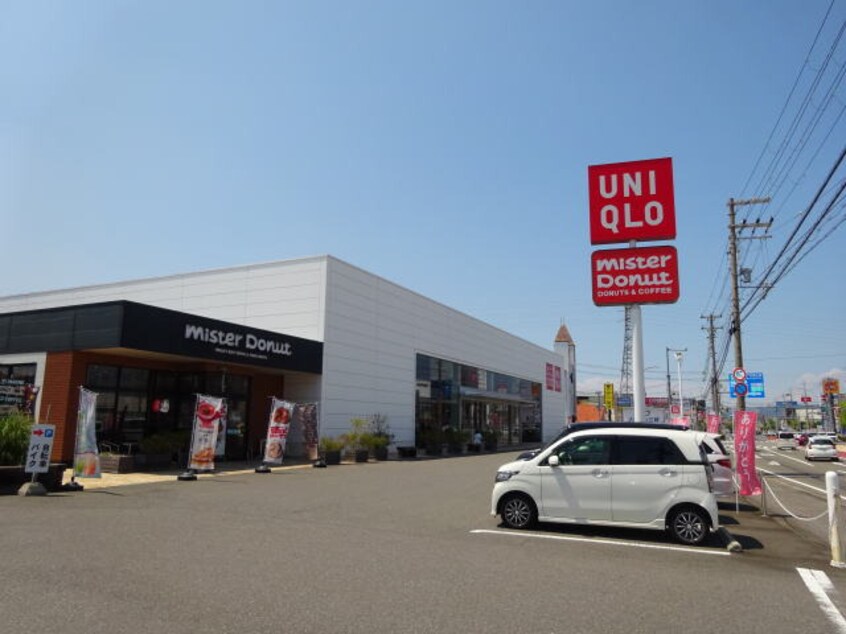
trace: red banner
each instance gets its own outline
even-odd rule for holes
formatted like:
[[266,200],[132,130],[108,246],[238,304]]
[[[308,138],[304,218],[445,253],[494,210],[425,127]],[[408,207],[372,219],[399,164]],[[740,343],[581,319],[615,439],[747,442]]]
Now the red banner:
[[744,495],[760,495],[763,491],[757,474],[755,462],[755,448],[757,413],[748,411],[735,411],[734,418],[735,459],[736,471],[739,483],[739,494]]
[[293,417],[294,403],[279,400],[274,397],[272,401],[263,461],[266,464],[279,465],[283,464],[290,424]]
[[219,422],[225,411],[225,406],[223,398],[198,394],[194,420],[194,428],[191,445],[191,451],[188,468],[199,471],[209,471],[214,470],[214,462],[215,450],[219,428]]
[[710,433],[720,433],[720,422],[721,424],[720,416],[716,414],[707,414],[707,431]]

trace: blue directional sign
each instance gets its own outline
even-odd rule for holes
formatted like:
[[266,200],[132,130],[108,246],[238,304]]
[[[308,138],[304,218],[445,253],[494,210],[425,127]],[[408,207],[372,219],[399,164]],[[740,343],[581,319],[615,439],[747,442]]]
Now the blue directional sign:
[[[745,383],[747,389],[746,398],[765,398],[765,392],[764,375],[760,372],[747,372]],[[731,398],[736,398],[738,395],[735,388],[736,383],[733,376],[729,373],[729,389]]]

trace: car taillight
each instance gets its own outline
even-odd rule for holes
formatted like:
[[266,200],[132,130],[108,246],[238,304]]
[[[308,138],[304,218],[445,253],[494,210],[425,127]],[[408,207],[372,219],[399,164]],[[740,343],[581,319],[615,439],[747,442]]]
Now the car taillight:
[[709,493],[714,493],[714,481],[713,470],[714,470],[712,465],[706,463],[705,468],[707,481]]
[[728,469],[731,469],[731,463],[730,459],[726,458],[725,459],[721,459],[715,462],[717,464]]

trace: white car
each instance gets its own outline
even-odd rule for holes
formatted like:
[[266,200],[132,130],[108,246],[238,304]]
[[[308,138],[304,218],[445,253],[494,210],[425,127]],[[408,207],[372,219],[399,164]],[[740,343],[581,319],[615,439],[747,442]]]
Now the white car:
[[706,433],[703,444],[709,461],[713,469],[714,477],[714,492],[717,497],[728,497],[733,495],[735,490],[731,460],[727,452],[723,443],[723,436],[719,434]]
[[805,449],[805,456],[806,460],[830,460],[835,461],[839,460],[838,452],[833,439],[826,436],[816,436],[809,439]]
[[713,474],[703,445],[705,433],[692,431],[620,428],[607,428],[575,432],[544,449],[535,458],[507,463],[498,469],[491,499],[491,514],[501,516],[503,523],[510,528],[529,528],[539,521],[667,530],[677,541],[692,545],[698,544],[719,527],[716,498],[713,491]]

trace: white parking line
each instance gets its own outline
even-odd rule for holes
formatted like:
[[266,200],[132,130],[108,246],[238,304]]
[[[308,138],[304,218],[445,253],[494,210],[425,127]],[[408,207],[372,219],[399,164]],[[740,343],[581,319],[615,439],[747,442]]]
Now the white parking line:
[[486,534],[530,538],[577,542],[608,545],[632,547],[683,552],[694,554],[726,556],[732,556],[728,552],[686,547],[654,544],[640,542],[618,541],[614,540],[547,534],[522,531],[517,531],[482,529],[470,530],[470,534]]
[[825,615],[839,633],[846,634],[846,620],[837,608],[831,598],[836,592],[833,585],[830,580],[824,572],[816,570],[801,568],[797,568],[798,573]]

